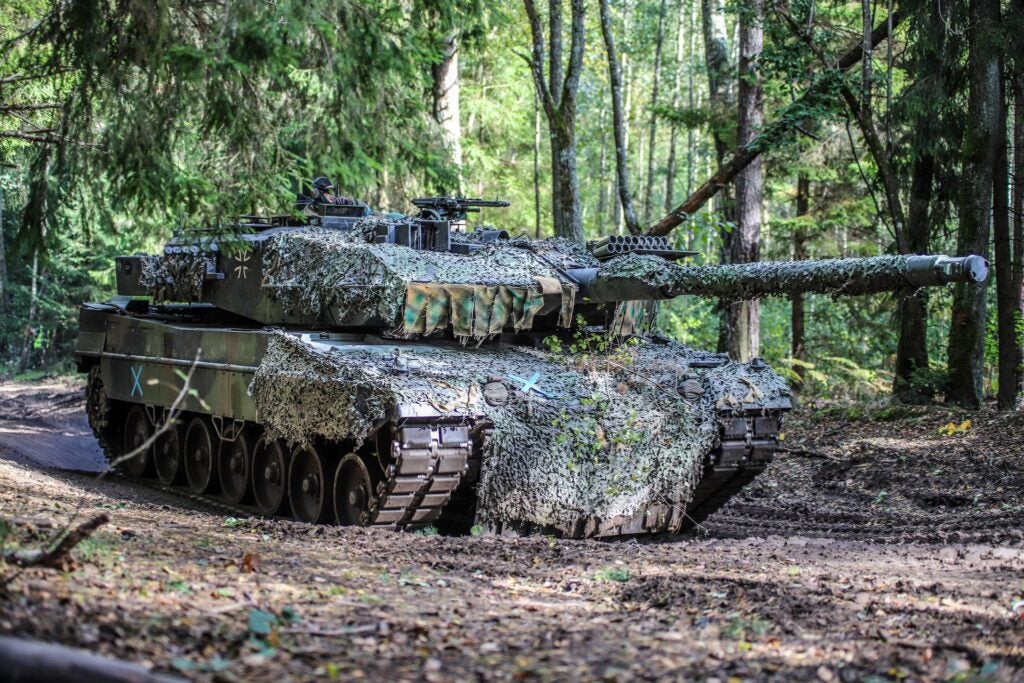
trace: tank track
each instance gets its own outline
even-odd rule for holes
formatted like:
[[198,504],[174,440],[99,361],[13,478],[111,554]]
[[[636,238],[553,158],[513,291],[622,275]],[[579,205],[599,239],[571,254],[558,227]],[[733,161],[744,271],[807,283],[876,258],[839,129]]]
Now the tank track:
[[[122,481],[133,487],[140,486],[149,490],[159,492],[175,498],[187,500],[198,510],[220,515],[224,515],[236,517],[248,517],[254,514],[252,510],[241,506],[234,505],[213,497],[194,493],[182,487],[165,485],[153,479],[133,477],[115,466],[108,469],[109,477]],[[108,463],[114,463],[118,456],[107,435],[99,433],[94,428],[94,434]]]
[[[384,478],[376,487],[377,496],[371,504],[367,525],[392,529],[418,529],[435,522],[461,482],[473,450],[469,426],[422,418],[415,420],[406,420],[392,430],[394,437],[390,442],[392,463],[383,465]],[[116,429],[111,418],[117,411],[104,394],[98,372],[91,372],[86,390],[90,425],[108,463],[114,464],[120,456],[120,449],[115,445]],[[116,465],[111,470],[114,476],[132,484],[188,500],[201,508],[215,513],[241,517],[258,516],[258,512],[248,506],[232,504],[213,495],[195,493],[182,486],[169,486],[149,478],[132,476]]]
[[377,498],[370,506],[370,526],[398,529],[423,527],[440,519],[444,507],[460,484],[472,454],[472,444],[467,426],[445,424],[439,421],[406,422],[393,430],[394,437],[391,442],[391,455],[394,462],[385,467],[385,480],[377,485]]

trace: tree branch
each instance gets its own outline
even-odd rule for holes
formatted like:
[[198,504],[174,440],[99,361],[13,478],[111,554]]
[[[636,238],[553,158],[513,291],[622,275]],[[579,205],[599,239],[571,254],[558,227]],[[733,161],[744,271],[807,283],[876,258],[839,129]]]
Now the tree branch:
[[44,129],[42,130],[29,132],[21,131],[10,131],[0,130],[0,138],[17,139],[30,142],[49,144],[58,144],[61,139],[46,134],[57,131],[54,129]]
[[560,100],[560,107],[568,106],[575,109],[578,90],[578,86],[582,71],[585,39],[585,18],[586,10],[584,0],[572,0],[571,8],[572,16],[570,55],[568,69],[562,88],[562,92]]
[[543,69],[544,57],[544,39],[542,25],[533,0],[524,0],[524,4],[530,25],[533,45],[532,56],[529,61],[536,89],[550,121],[554,119],[556,112],[551,92],[546,82]]
[[[906,222],[900,198],[896,175],[881,139],[871,120],[870,111],[861,106],[861,101],[844,80],[840,87],[840,93],[858,125],[870,153],[876,164],[886,197],[887,205],[893,221],[894,238],[900,253],[906,253],[907,249],[905,231]],[[792,33],[802,41],[814,54],[826,69],[830,66],[823,52],[814,42],[810,32],[805,30],[783,8],[776,6],[773,11],[781,17]],[[866,94],[862,101],[871,101]],[[862,47],[861,54],[867,51]]]

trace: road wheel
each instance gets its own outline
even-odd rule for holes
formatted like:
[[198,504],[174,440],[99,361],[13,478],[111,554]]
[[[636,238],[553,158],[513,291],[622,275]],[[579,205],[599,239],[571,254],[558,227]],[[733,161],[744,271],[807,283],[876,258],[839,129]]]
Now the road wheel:
[[219,479],[222,492],[225,498],[229,503],[236,504],[242,503],[247,497],[249,492],[250,470],[252,451],[249,443],[248,432],[244,429],[239,429],[235,434],[233,440],[222,440],[220,448],[219,469]]
[[293,451],[288,475],[289,495],[294,517],[300,521],[311,523],[318,523],[328,519],[331,499],[329,482],[325,474],[328,471],[318,451],[310,446],[299,446]]
[[343,458],[337,468],[333,490],[335,517],[337,523],[343,525],[367,526],[370,522],[370,507],[375,498],[377,480],[371,474],[362,457],[351,452]]
[[188,486],[193,492],[201,494],[209,492],[213,489],[216,480],[214,476],[214,442],[208,422],[203,416],[197,416],[192,419],[187,428],[185,437],[184,464]]
[[255,504],[260,515],[273,517],[282,511],[286,495],[285,478],[287,473],[285,452],[277,440],[270,440],[263,434],[256,443],[253,451],[252,474],[252,485]]
[[152,444],[146,445],[152,433],[152,428],[143,406],[135,405],[128,410],[124,423],[122,449],[118,459],[120,466],[125,472],[134,477],[141,477],[147,474],[151,463]]
[[169,486],[183,483],[184,477],[182,439],[180,426],[175,419],[171,425],[160,426],[161,432],[154,443],[153,458],[158,480],[163,484]]

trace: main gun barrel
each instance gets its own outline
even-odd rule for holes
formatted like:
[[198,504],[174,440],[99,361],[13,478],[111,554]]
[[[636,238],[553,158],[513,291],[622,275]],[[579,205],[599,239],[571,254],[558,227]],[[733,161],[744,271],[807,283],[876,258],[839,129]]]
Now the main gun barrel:
[[610,261],[600,268],[578,269],[569,272],[580,284],[581,295],[590,302],[600,303],[621,301],[666,299],[686,294],[735,301],[749,300],[805,292],[823,293],[833,295],[855,295],[894,291],[911,291],[921,287],[938,286],[956,282],[977,283],[987,279],[988,263],[980,256],[951,257],[942,255],[907,255],[841,259],[754,263],[687,267],[652,256],[630,254]]

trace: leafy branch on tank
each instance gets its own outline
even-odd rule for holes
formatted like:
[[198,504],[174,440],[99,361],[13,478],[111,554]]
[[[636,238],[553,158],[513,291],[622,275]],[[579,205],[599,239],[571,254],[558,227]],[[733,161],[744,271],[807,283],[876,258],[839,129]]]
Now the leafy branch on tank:
[[606,371],[610,365],[631,367],[635,362],[635,355],[632,351],[640,342],[639,338],[632,336],[624,339],[610,334],[603,328],[588,325],[587,321],[582,315],[576,315],[569,340],[563,339],[564,335],[551,335],[544,338],[543,343],[546,349],[565,362],[578,369],[594,368],[601,365]]

